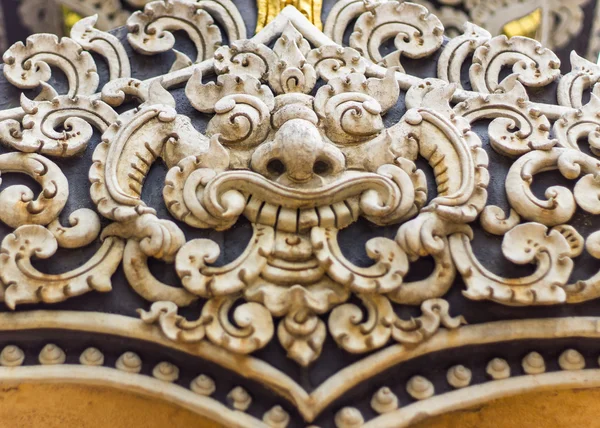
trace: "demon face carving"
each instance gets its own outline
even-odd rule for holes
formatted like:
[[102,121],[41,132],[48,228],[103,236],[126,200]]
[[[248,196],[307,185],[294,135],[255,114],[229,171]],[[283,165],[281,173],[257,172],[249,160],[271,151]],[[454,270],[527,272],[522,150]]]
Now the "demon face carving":
[[[379,225],[398,222],[416,213],[424,201],[424,179],[412,163],[418,153],[416,144],[401,137],[402,129],[385,129],[381,116],[396,103],[399,91],[392,72],[382,79],[365,77],[363,73],[352,73],[333,78],[313,96],[302,93],[312,91],[317,75],[315,68],[304,59],[298,61],[298,66],[273,58],[270,65],[280,76],[267,78],[266,82],[278,79],[282,84],[263,85],[259,80],[262,70],[256,70],[249,56],[268,57],[277,53],[245,42],[242,53],[235,48],[222,48],[217,53],[217,59],[225,62],[225,56],[238,67],[223,66],[216,83],[202,84],[199,72],[188,84],[186,93],[197,110],[216,114],[209,123],[206,133],[211,142],[207,152],[200,155],[210,161],[197,159],[192,167],[186,167],[187,180],[194,183],[196,194],[202,193],[197,205],[171,203],[173,215],[195,226],[225,229],[231,226],[240,215],[245,215],[251,222],[275,228],[279,231],[302,234],[317,226],[339,228],[345,227],[362,215]],[[292,28],[285,34],[288,50],[296,50],[297,56],[303,58],[301,46],[307,42]],[[319,69],[321,51],[308,53]],[[212,162],[215,157],[211,152],[220,153],[217,163]],[[172,181],[182,181],[179,176]]]
[[[235,352],[249,353],[267,344],[274,334],[273,317],[282,317],[277,329],[278,339],[294,360],[305,366],[318,357],[327,331],[321,316],[329,313],[329,331],[339,345],[353,353],[384,346],[391,338],[402,343],[416,343],[432,335],[441,324],[455,328],[461,320],[449,318],[447,303],[440,299],[455,278],[446,236],[477,216],[485,202],[486,158],[465,120],[452,114],[448,101],[451,93],[446,90],[416,89],[411,97],[435,104],[435,109],[411,108],[400,121],[386,128],[382,117],[398,102],[399,88],[392,69],[385,74],[370,73],[368,64],[354,49],[329,46],[311,50],[307,41],[289,24],[272,49],[246,40],[217,50],[214,63],[216,81],[203,83],[200,67],[186,85],[186,96],[198,111],[213,115],[204,134],[197,133],[187,118],[164,106],[147,105],[125,124],[108,130],[94,157],[92,196],[102,214],[117,221],[105,234],[129,238],[124,257],[125,272],[131,285],[146,299],[157,302],[142,318],[148,322],[158,322],[167,336],[184,341],[210,340]],[[254,225],[254,234],[244,253],[236,261],[221,267],[210,266],[220,254],[216,243],[205,238],[187,241],[174,222],[157,219],[153,210],[140,200],[140,186],[149,167],[159,155],[169,167],[163,194],[168,210],[177,219],[193,227],[226,230],[243,215]],[[378,237],[367,242],[367,254],[376,262],[368,268],[357,267],[344,257],[337,243],[337,232],[362,217],[378,225],[402,224],[396,241]],[[184,288],[179,290],[157,282],[146,267],[147,256],[173,262]],[[432,254],[437,266],[429,278],[412,283],[402,283],[411,259]],[[413,164],[419,154],[431,164],[439,192],[426,208],[426,176]],[[177,315],[177,308],[200,297],[208,299],[199,320],[190,322]],[[391,302],[422,305],[423,316],[406,322],[395,315]],[[370,318],[361,323],[361,311],[353,304],[344,304],[353,292],[364,302]],[[238,298],[247,302],[234,309],[235,326],[226,314]]]

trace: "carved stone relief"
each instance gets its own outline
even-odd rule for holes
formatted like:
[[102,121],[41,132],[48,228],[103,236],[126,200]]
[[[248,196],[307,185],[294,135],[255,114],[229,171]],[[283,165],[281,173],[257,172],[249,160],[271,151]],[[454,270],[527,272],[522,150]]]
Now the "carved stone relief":
[[[93,16],[77,22],[69,39],[40,33],[10,47],[3,56],[5,79],[21,90],[20,107],[0,112],[0,172],[24,174],[37,183],[10,184],[0,192],[0,221],[10,230],[0,244],[0,298],[10,310],[27,310],[30,303],[50,310],[28,325],[21,312],[1,314],[14,329],[66,328],[152,341],[166,347],[207,359],[277,391],[308,424],[350,388],[403,362],[434,351],[519,339],[546,338],[553,327],[566,337],[598,334],[593,321],[558,330],[555,320],[509,321],[497,332],[485,322],[472,322],[453,302],[486,302],[493,308],[565,305],[600,297],[600,272],[585,280],[572,280],[576,259],[585,253],[600,260],[599,235],[580,226],[576,216],[592,219],[600,213],[598,67],[573,53],[571,72],[561,77],[557,55],[531,38],[496,36],[472,23],[444,45],[444,22],[421,5],[411,3],[338,1],[321,32],[293,7],[284,8],[260,33],[248,40],[241,16],[230,2],[152,1],[128,18],[126,41],[96,28],[100,21]],[[297,370],[307,370],[327,357],[331,345],[352,362],[310,391],[260,355],[281,348]],[[356,407],[336,408],[334,422],[338,427],[371,425],[419,410],[399,408],[397,393],[379,384],[368,405],[379,415],[368,421]],[[137,298],[139,317],[97,313],[87,320],[78,301],[116,292],[117,287],[126,288]],[[532,268],[527,275],[493,271],[476,248],[478,233],[498,240],[507,262]],[[72,207],[73,187],[61,165],[84,164],[91,203],[93,209]],[[45,273],[37,261],[91,248],[96,252],[80,266],[58,273]],[[144,80],[135,79],[134,55],[158,56],[170,53],[169,72]],[[370,264],[359,263],[341,243],[344,232],[367,226],[376,234],[363,245]],[[426,375],[413,374],[402,385],[415,404],[436,397],[436,388]],[[450,365],[444,377],[453,390],[450,402],[473,383],[473,370],[463,362]],[[246,222],[253,234],[235,256],[221,262],[228,246],[217,238]],[[501,355],[486,362],[486,373],[511,391],[518,387]],[[246,386],[237,386],[226,393],[227,404],[237,412],[246,412],[256,403]],[[275,405],[254,422],[281,427],[295,421],[286,408]],[[177,387],[181,368],[163,360],[152,367],[152,377]],[[133,376],[141,371],[141,356],[131,352],[120,355],[114,367]],[[216,382],[206,375],[193,378],[188,389],[203,397],[213,394]],[[41,349],[40,364],[63,364],[66,353],[55,344]],[[583,370],[581,355],[571,348],[557,360],[562,370]],[[546,371],[540,353],[524,356],[522,366],[528,376]],[[432,61],[435,78],[407,73],[414,60]],[[90,348],[79,356],[83,366],[104,366],[102,351]],[[1,353],[0,364],[9,366],[23,360],[18,347]],[[185,32],[196,55],[174,50],[176,38]],[[152,266],[155,261],[176,273],[176,284],[166,282]],[[541,175],[551,172],[562,180],[540,190]],[[56,321],[49,314],[56,303],[73,305]],[[106,60],[108,81],[102,80],[93,54]],[[556,103],[540,102],[540,91],[555,91]],[[167,169],[163,180],[149,180],[157,165]],[[63,91],[52,74],[59,69],[68,87]],[[491,174],[500,162],[506,166],[505,178]],[[148,190],[161,195],[160,203],[149,203]],[[350,25],[349,47],[342,43]],[[507,204],[498,203],[498,187]]]

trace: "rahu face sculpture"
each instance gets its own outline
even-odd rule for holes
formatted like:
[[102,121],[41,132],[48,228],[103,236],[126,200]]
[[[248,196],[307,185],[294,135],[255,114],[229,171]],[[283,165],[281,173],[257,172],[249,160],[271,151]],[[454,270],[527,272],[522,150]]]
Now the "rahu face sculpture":
[[[274,57],[274,52],[245,43],[241,51],[226,47],[217,51],[216,58],[222,62],[228,61],[238,67],[222,66],[216,83],[202,84],[200,74],[188,84],[186,92],[194,107],[203,112],[215,112],[205,131],[211,145],[201,156],[187,178],[186,188],[200,196],[195,207],[188,204],[170,204],[172,214],[193,226],[225,229],[234,224],[240,215],[244,215],[253,223],[271,227],[279,231],[304,236],[314,227],[344,228],[362,216],[379,225],[396,223],[415,214],[425,201],[423,174],[416,173],[413,161],[418,153],[415,142],[401,137],[402,129],[386,129],[381,116],[397,102],[399,90],[392,73],[381,79],[365,77],[364,73],[351,72],[332,78],[312,96],[302,92],[311,92],[317,80],[316,68],[304,59],[295,67],[278,58],[272,58],[273,71],[267,81],[278,79],[284,84],[267,86],[258,81],[264,71],[252,66],[250,58],[268,52]],[[280,47],[302,57],[301,45],[307,42],[291,28],[284,36],[288,43],[280,41]],[[318,68],[321,61],[327,61],[327,50],[316,50],[308,54]],[[354,61],[359,62],[360,58],[356,52]],[[347,57],[353,54],[342,51]]]
[[[310,50],[308,42],[290,25],[272,49],[247,41],[218,49],[215,54],[216,81],[204,83],[198,71],[186,85],[186,95],[196,110],[213,115],[203,136],[186,126],[177,126],[161,152],[169,168],[163,193],[171,215],[193,227],[226,230],[244,215],[254,226],[254,235],[241,258],[221,268],[210,267],[220,252],[213,241],[200,239],[187,242],[176,252],[175,265],[184,286],[192,294],[211,299],[202,312],[206,318],[211,306],[243,296],[265,324],[271,325],[271,316],[284,317],[278,328],[279,339],[291,357],[305,366],[318,357],[327,331],[319,316],[346,301],[353,292],[388,319],[380,329],[353,337],[354,326],[347,308],[334,309],[329,322],[338,343],[356,353],[385,344],[393,333],[400,341],[415,342],[427,337],[442,323],[455,326],[460,321],[448,318],[446,302],[432,299],[442,296],[454,278],[443,230],[447,222],[440,222],[436,207],[460,223],[474,214],[486,196],[476,186],[488,176],[478,176],[470,150],[477,154],[477,139],[467,131],[459,131],[450,119],[432,111],[411,110],[401,121],[387,129],[382,118],[396,103],[400,92],[392,70],[381,76],[367,77],[366,63],[354,49],[331,47]],[[361,216],[378,225],[398,224],[417,216],[428,198],[425,176],[414,164],[419,151],[435,168],[439,196],[429,210],[398,235],[406,250],[390,239],[376,238],[367,243],[367,254],[377,262],[369,268],[359,268],[344,258],[337,243],[337,231],[352,224]],[[420,283],[401,287],[411,259],[432,254],[438,265],[429,286]],[[242,352],[250,352],[268,341],[272,326],[257,330],[255,313],[245,335],[224,342]],[[393,324],[395,317],[386,294],[393,293],[396,300],[425,305],[430,318]],[[157,305],[145,317],[150,323],[176,308]],[[463,174],[449,175],[449,161],[467,169]],[[441,137],[419,144],[423,133]],[[211,336],[222,343],[221,331]],[[429,97],[445,98],[441,91]],[[466,139],[476,141],[471,149]]]
[[[256,423],[277,426],[302,423],[341,427],[412,423],[434,414],[478,404],[463,397],[532,392],[541,385],[587,384],[598,330],[597,304],[589,302],[600,297],[600,227],[599,96],[600,68],[574,55],[572,72],[560,77],[558,57],[531,39],[494,37],[472,24],[453,40],[444,40],[440,21],[414,2],[342,0],[330,11],[325,35],[317,30],[292,6],[282,11],[275,20],[249,41],[232,2],[169,0],[148,3],[144,12],[132,15],[126,28],[113,35],[96,30],[93,16],[77,23],[69,40],[41,34],[14,45],[3,55],[5,83],[36,91],[21,92],[21,107],[2,110],[0,129],[2,185],[0,189],[0,301],[10,310],[2,313],[5,344],[0,356],[0,378],[7,379],[106,382],[164,397],[212,417],[225,426]],[[183,28],[196,48],[174,53],[174,43]],[[109,70],[99,71],[90,51],[106,58]],[[68,90],[49,74],[57,68],[64,73]],[[143,80],[136,79],[161,67],[169,73]],[[150,61],[141,55],[157,54],[152,70],[139,70]],[[39,192],[28,180],[3,175],[16,172],[38,182]],[[9,106],[17,93],[3,88]],[[541,354],[530,348],[531,339],[541,344]],[[89,183],[81,183],[81,170],[88,172]],[[122,43],[126,36],[134,55]]]
[[[193,128],[189,118],[164,105],[173,104],[157,85],[147,88],[149,98],[160,98],[161,104],[148,100],[135,115],[109,127],[96,151],[91,172],[92,196],[101,214],[117,222],[104,230],[102,235],[128,238],[123,263],[129,284],[148,300],[156,302],[142,318],[149,323],[158,322],[168,338],[187,341],[210,340],[235,352],[248,353],[267,345],[274,333],[273,317],[283,317],[276,332],[281,343],[295,361],[305,366],[319,356],[327,330],[320,315],[329,313],[329,330],[338,344],[351,352],[363,352],[383,346],[392,338],[403,343],[416,343],[432,335],[440,325],[458,326],[461,320],[448,317],[448,304],[440,299],[455,278],[446,236],[465,227],[481,210],[486,200],[487,159],[466,120],[453,114],[448,102],[454,88],[415,88],[407,103],[435,106],[409,109],[401,120],[386,128],[382,117],[396,104],[400,93],[393,70],[377,74],[368,70],[367,63],[356,50],[327,45],[314,50],[295,28],[289,24],[272,49],[246,40],[215,51],[216,81],[205,82],[199,67],[184,90],[194,109],[212,116],[203,135]],[[242,256],[221,268],[212,266],[221,252],[215,242],[204,238],[187,241],[175,222],[156,218],[155,211],[140,200],[141,186],[151,164],[161,156],[169,168],[163,193],[166,206],[173,217],[193,227],[227,230],[243,215],[253,224],[254,234]],[[367,254],[376,262],[368,268],[356,266],[345,258],[337,244],[337,232],[363,217],[377,225],[401,224],[396,241],[377,237],[366,243]],[[147,267],[148,256],[174,263],[184,289],[174,288],[158,282]],[[431,255],[437,265],[430,277],[413,283],[402,283],[411,260]],[[413,163],[419,155],[431,164],[439,191],[427,206],[426,176]],[[198,321],[191,323],[176,314],[178,306],[185,306],[199,297],[208,299]],[[423,317],[403,322],[394,312],[390,301],[423,306]],[[363,326],[354,319],[361,310],[346,302],[355,293],[368,308],[369,317]],[[239,298],[248,302],[234,309],[235,327],[226,313]]]
[[[275,332],[274,321],[278,319],[277,337],[289,356],[304,366],[319,357],[328,330],[337,344],[353,354],[380,348],[391,340],[407,344],[427,339],[441,326],[457,327],[462,320],[449,318],[447,301],[441,300],[457,274],[450,255],[449,234],[470,235],[467,223],[475,219],[486,203],[487,157],[465,118],[455,114],[448,103],[455,88],[426,82],[406,93],[407,110],[399,121],[386,127],[384,114],[398,103],[399,88],[394,71],[371,66],[355,49],[329,45],[313,48],[290,23],[271,48],[245,39],[217,49],[210,67],[197,66],[184,91],[193,108],[210,117],[204,133],[196,130],[188,116],[177,114],[173,97],[157,81],[144,83],[131,79],[116,79],[103,87],[102,102],[59,96],[50,101],[22,100],[29,121],[43,125],[22,129],[9,120],[0,131],[16,148],[56,155],[72,155],[84,150],[92,130],[77,117],[66,119],[72,110],[106,130],[94,151],[90,193],[99,214],[113,222],[102,230],[105,251],[114,252],[113,272],[122,250],[122,264],[129,285],[152,305],[149,312],[141,311],[143,321],[157,324],[171,340],[189,342],[208,340],[235,353],[250,353],[269,344]],[[143,184],[151,166],[160,157],[168,167],[163,190],[164,203],[173,218],[194,228],[227,230],[243,215],[253,226],[253,235],[240,257],[224,266],[213,266],[221,251],[212,239],[187,239],[178,222],[161,217],[141,199]],[[399,224],[396,240],[378,237],[366,242],[367,253],[374,265],[360,268],[345,258],[337,242],[337,233],[362,217],[378,226]],[[103,281],[91,282],[82,277],[76,286],[65,287],[62,280],[51,286],[8,286],[4,300],[11,306],[24,302],[57,301],[95,289],[107,289]],[[148,267],[148,257],[173,264],[183,288],[169,286],[156,279]],[[411,260],[430,255],[436,266],[426,279],[404,282]],[[431,166],[438,193],[427,203],[427,177],[414,165],[418,155]],[[391,302],[421,306],[423,316],[404,321],[395,313]],[[177,314],[177,309],[200,299],[205,300],[199,320],[191,322]],[[119,116],[106,104],[121,105],[126,93],[142,100],[144,104]],[[17,233],[5,264],[17,259],[20,243],[39,231],[33,227]],[[69,120],[69,133],[43,133],[43,126]],[[362,323],[362,311],[347,300],[354,294],[366,307],[368,316]],[[60,211],[59,200],[50,198],[48,207]],[[213,70],[216,80],[202,82]],[[8,269],[6,281],[17,284]]]

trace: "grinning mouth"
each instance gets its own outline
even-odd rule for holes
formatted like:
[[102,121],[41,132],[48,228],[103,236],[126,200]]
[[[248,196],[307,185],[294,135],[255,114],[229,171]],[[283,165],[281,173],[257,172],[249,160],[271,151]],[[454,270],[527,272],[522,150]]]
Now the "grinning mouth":
[[334,227],[340,229],[346,227],[354,222],[358,219],[360,211],[358,197],[349,199],[329,205],[312,208],[294,209],[268,203],[255,196],[250,196],[244,212],[244,214],[251,222],[270,226],[282,231],[299,233],[307,231],[314,227]]
[[406,173],[393,165],[386,165],[385,174],[354,171],[348,171],[335,181],[316,188],[292,188],[270,180],[259,174],[251,171],[228,171],[219,173],[206,183],[202,193],[203,204],[208,212],[216,218],[231,218],[244,214],[250,221],[270,226],[286,232],[301,232],[316,226],[343,228],[355,221],[361,215],[373,218],[399,218],[407,213],[414,206],[414,189]]

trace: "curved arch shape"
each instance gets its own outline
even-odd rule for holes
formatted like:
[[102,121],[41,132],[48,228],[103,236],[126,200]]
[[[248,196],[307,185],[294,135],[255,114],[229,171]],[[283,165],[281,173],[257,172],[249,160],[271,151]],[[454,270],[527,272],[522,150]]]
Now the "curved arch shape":
[[391,345],[341,370],[322,383],[310,394],[287,375],[265,362],[254,357],[234,354],[216,346],[207,341],[191,344],[173,342],[163,336],[158,327],[148,326],[141,320],[121,315],[85,312],[40,310],[16,313],[0,313],[0,331],[16,331],[36,329],[59,329],[107,334],[150,342],[203,358],[254,381],[258,382],[275,391],[295,406],[307,422],[311,422],[334,401],[356,385],[396,365],[424,355],[447,349],[452,349],[470,345],[482,345],[512,340],[535,339],[554,339],[574,337],[600,338],[600,317],[573,317],[504,321],[462,326],[459,330],[441,330],[429,340],[414,348],[408,348],[402,345]]
[[362,428],[403,428],[431,417],[458,410],[463,410],[487,403],[493,400],[506,397],[551,390],[554,391],[572,389],[587,389],[600,387],[600,369],[591,369],[587,370],[551,372],[535,375],[526,375],[479,384],[450,392],[417,402],[370,420]]
[[125,372],[107,367],[70,365],[44,365],[38,366],[0,367],[0,383],[12,384],[31,383],[37,384],[41,383],[72,384],[106,387],[137,394],[148,398],[152,398],[171,403],[228,427],[267,427],[263,422],[243,412],[232,410],[214,399],[197,394],[178,385],[159,380],[149,376]]

